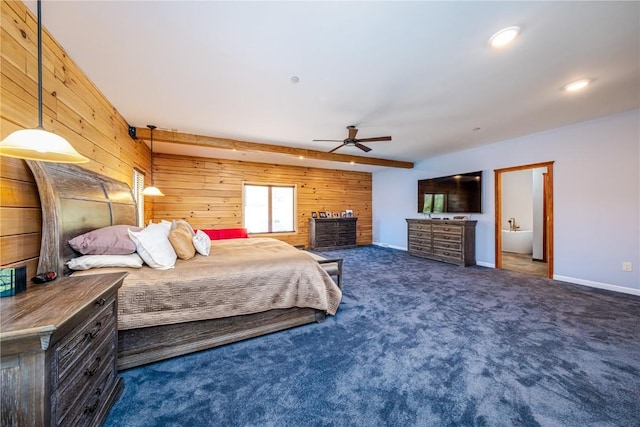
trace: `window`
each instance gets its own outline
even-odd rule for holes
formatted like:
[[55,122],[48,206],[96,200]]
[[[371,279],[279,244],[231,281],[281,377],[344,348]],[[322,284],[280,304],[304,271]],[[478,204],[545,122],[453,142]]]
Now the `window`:
[[268,233],[291,232],[295,232],[295,193],[296,187],[293,185],[275,185],[243,184],[243,222],[249,233]]
[[424,202],[423,213],[440,213],[444,212],[445,202],[445,194],[435,194],[426,193],[424,196]]
[[134,168],[133,173],[133,195],[136,202],[137,208],[137,226],[144,226],[144,197],[142,193],[144,188],[145,182],[145,177],[144,173]]

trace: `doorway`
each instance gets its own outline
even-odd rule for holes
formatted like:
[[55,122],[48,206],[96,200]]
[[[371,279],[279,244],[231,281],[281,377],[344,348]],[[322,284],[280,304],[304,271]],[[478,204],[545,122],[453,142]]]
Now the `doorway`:
[[[530,272],[545,270],[541,263],[546,264],[546,277],[553,278],[553,161],[493,170],[495,175],[495,266],[500,269],[505,268],[514,269],[519,271]],[[516,253],[503,251],[504,245],[503,238],[504,232],[510,240],[507,245],[512,245],[511,238],[517,236],[517,240],[526,237],[524,231],[530,230],[521,230],[516,217],[503,220],[503,196],[507,193],[503,180],[506,174],[512,172],[528,171],[530,170],[540,174],[539,180],[541,199],[539,226],[531,228],[532,237],[530,237],[534,243],[532,256],[526,256]],[[514,234],[507,234],[514,231]]]

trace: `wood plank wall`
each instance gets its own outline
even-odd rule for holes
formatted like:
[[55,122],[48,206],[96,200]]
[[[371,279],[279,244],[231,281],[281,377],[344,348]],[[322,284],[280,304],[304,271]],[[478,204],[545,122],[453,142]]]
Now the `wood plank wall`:
[[273,184],[293,184],[297,185],[296,232],[269,235],[294,245],[303,244],[308,245],[308,219],[313,211],[341,212],[351,208],[357,218],[357,241],[359,245],[372,244],[372,215],[371,211],[372,197],[372,174],[364,172],[334,170],[227,160],[154,154],[154,182],[166,196],[154,199],[153,216],[155,221],[178,219],[185,219],[195,228],[225,228],[242,227],[242,182]]
[[[295,183],[298,187],[298,233],[281,236],[282,240],[295,244],[308,244],[308,218],[311,211],[340,211],[352,208],[358,219],[358,244],[366,244],[372,241],[371,208],[371,174],[364,173],[173,156],[159,155],[154,157],[155,182],[168,196],[155,203],[148,197],[145,203],[145,220],[185,218],[200,228],[241,226],[241,181]],[[44,128],[68,139],[77,150],[92,160],[82,167],[132,184],[133,167],[137,168],[150,177],[150,152],[148,146],[129,137],[127,122],[49,34],[43,27],[43,96]],[[22,2],[1,0],[0,67],[0,139],[16,130],[37,127],[37,19]],[[37,188],[30,171],[23,160],[0,157],[0,267],[27,265],[27,278],[35,275],[39,256],[42,218]]]
[[[99,90],[67,55],[43,27],[43,120],[45,129],[66,137],[78,151],[92,160],[83,167],[132,184],[133,166],[150,175],[150,151],[146,145],[129,137],[127,123]],[[1,1],[0,66],[0,138],[4,138],[14,130],[37,127],[38,121],[37,82],[37,19],[21,1]],[[31,173],[23,160],[0,157],[0,266],[27,266],[27,278],[35,274],[40,250],[41,214],[39,196]]]

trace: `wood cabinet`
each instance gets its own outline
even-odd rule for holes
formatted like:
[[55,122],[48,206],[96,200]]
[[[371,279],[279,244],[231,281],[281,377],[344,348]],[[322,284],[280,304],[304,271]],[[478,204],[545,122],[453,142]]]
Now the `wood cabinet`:
[[408,228],[408,252],[412,255],[464,266],[475,265],[475,228],[477,221],[466,220],[406,219]]
[[355,247],[357,230],[356,223],[358,218],[337,218],[317,219],[311,218],[309,221],[309,229],[310,249],[317,249],[315,250]]
[[127,273],[112,273],[63,278],[42,285],[33,285],[24,293],[0,300],[0,310],[2,314],[0,336],[0,377],[2,390],[0,420],[1,426],[54,426],[63,425],[78,426],[101,425],[113,403],[119,397],[123,386],[122,379],[117,376],[116,364],[117,350],[117,291]]

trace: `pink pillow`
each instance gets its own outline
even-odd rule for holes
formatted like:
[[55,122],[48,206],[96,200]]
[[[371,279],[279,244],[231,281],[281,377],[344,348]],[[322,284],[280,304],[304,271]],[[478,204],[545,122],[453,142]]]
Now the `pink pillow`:
[[142,230],[142,228],[129,225],[114,225],[94,230],[81,235],[69,240],[69,245],[76,251],[84,255],[124,255],[136,252],[136,245],[131,239],[128,234],[128,229],[135,232]]
[[235,238],[248,238],[248,233],[246,228],[226,228],[224,229],[203,229],[202,231],[209,236],[210,240],[219,240]]

